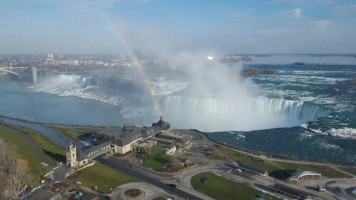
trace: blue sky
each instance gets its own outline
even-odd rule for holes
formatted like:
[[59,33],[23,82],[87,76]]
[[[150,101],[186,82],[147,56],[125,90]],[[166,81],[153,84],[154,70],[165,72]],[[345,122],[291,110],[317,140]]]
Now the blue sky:
[[204,0],[95,0],[56,0],[52,1],[40,0],[0,0],[0,54],[17,53],[121,53],[131,49],[144,49],[148,51],[157,49],[216,49],[224,53],[356,53],[356,1],[347,0],[270,0],[264,1],[232,0],[228,1],[218,0],[214,1]]

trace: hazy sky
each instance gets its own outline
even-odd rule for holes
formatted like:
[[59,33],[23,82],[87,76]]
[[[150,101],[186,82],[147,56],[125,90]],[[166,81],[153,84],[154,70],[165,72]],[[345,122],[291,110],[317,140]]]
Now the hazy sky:
[[164,47],[180,49],[213,49],[226,53],[356,53],[356,0],[271,0],[267,1],[235,0],[226,1],[220,0],[213,1],[205,0],[106,0],[56,0],[52,1],[40,0],[0,0],[0,54],[20,53],[122,53],[128,50],[142,46],[156,47],[152,43],[159,45],[161,40]]

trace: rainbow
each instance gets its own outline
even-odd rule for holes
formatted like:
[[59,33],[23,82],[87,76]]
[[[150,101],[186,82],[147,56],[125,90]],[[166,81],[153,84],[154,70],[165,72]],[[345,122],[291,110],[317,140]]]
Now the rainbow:
[[133,48],[131,48],[129,44],[124,37],[120,34],[119,30],[116,29],[111,20],[108,20],[109,24],[110,28],[111,27],[115,34],[119,39],[122,43],[123,46],[129,55],[132,59],[135,64],[136,62],[140,73],[140,75],[143,79],[146,86],[150,93],[154,107],[158,116],[162,116],[162,111],[159,103],[159,99],[158,95],[155,94],[155,91],[148,75],[142,63],[137,57],[134,52]]

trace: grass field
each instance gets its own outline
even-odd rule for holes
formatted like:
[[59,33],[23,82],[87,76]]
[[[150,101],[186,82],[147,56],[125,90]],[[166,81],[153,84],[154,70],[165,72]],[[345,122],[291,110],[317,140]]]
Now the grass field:
[[74,181],[81,182],[82,184],[83,185],[93,189],[97,186],[97,190],[101,192],[107,193],[111,192],[110,188],[115,189],[117,186],[136,181],[140,181],[138,180],[133,177],[123,173],[111,168],[99,163],[95,163],[95,165],[86,168],[70,176],[69,179],[73,180]]
[[33,147],[27,139],[26,137],[5,127],[1,126],[0,127],[0,138],[5,139],[8,144],[9,147],[13,148],[16,153],[16,157],[20,158],[27,161],[28,162],[29,172],[32,176],[32,180],[30,180],[29,185],[39,185],[40,176],[45,174],[49,169],[49,167],[45,167],[41,164],[41,160],[36,153],[35,149]]
[[227,148],[221,147],[222,148],[218,148],[231,159],[236,162],[237,161],[243,162],[244,163],[248,165],[254,166],[259,168],[264,169],[268,171],[268,173],[273,173],[271,172],[281,169],[277,167],[269,163],[268,163],[261,159],[254,156],[250,156],[246,154],[235,151]]
[[311,170],[320,171],[323,177],[324,176],[330,178],[349,178],[350,176],[335,170],[331,168],[326,166],[302,164],[291,163],[281,162],[274,162],[281,166],[287,170],[296,170],[300,169]]
[[155,148],[151,148],[151,152],[148,156],[148,153],[145,157],[145,159],[142,165],[149,168],[163,168],[164,164],[168,163],[170,161],[170,157],[169,156],[164,154],[164,150],[159,149]]
[[67,129],[56,127],[51,126],[50,128],[55,130],[69,137],[78,137],[83,135],[87,133],[87,131],[78,131],[70,129]]
[[[247,200],[256,199],[264,194],[262,192],[251,187],[246,184],[238,183],[216,175],[210,172],[206,172],[195,175],[191,180],[192,184],[196,189],[209,195],[217,199],[228,200]],[[266,195],[264,199],[280,199],[270,195]]]
[[221,153],[216,150],[213,150],[209,156],[208,157],[209,159],[216,160],[223,160],[224,158],[224,156],[220,154]]
[[340,169],[347,172],[352,174],[356,176],[356,167],[339,167],[339,169]]
[[79,128],[81,131],[86,133],[88,132],[95,131],[93,132],[98,132],[103,128],[96,127],[98,128]]
[[65,149],[59,146],[41,134],[33,130],[23,127],[10,124],[8,124],[8,125],[25,133],[29,134],[38,147],[40,149],[43,151],[46,157],[49,161],[54,163],[59,162],[65,162],[66,157],[65,156]]

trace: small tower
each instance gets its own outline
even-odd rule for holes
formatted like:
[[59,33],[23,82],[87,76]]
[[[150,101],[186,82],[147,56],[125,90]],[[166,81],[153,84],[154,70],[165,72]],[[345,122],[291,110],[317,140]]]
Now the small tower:
[[67,162],[66,166],[69,167],[76,167],[77,163],[77,150],[75,146],[70,142],[69,148],[66,148],[66,158]]

